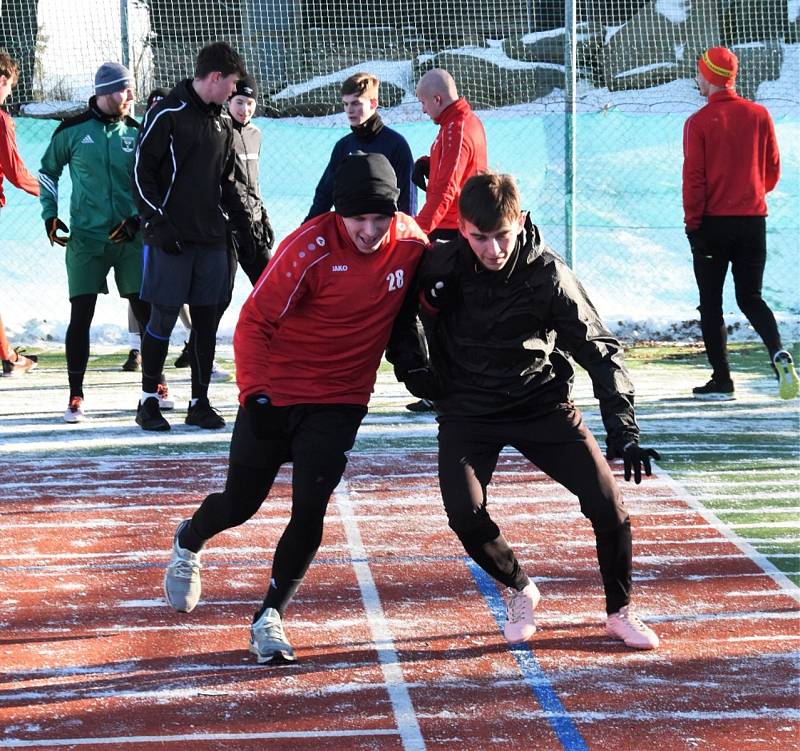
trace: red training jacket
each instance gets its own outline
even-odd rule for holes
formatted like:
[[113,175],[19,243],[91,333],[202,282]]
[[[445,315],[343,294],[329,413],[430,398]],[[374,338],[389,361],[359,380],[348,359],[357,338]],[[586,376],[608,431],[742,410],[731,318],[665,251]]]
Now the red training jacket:
[[240,405],[252,394],[266,393],[277,406],[305,403],[339,403],[367,405],[374,386],[377,370],[390,336],[392,326],[428,241],[412,218],[397,212],[383,246],[373,254],[363,254],[353,246],[340,215],[330,212],[310,219],[282,241],[242,308],[233,338]]
[[456,229],[458,225],[458,201],[462,187],[468,178],[487,168],[487,148],[485,132],[481,122],[465,99],[460,98],[445,109],[435,121],[441,127],[431,147],[430,170],[425,203],[415,220],[426,234],[436,229]]
[[772,120],[766,108],[743,98],[730,89],[711,94],[706,105],[687,119],[684,128],[683,196],[684,220],[687,229],[691,230],[699,228],[703,216],[767,216],[766,194],[776,186],[780,173],[780,157]]
[[6,202],[3,187],[3,181],[4,175],[16,187],[35,196],[39,196],[39,187],[37,179],[27,170],[18,152],[15,134],[15,126],[12,118],[5,112],[0,109],[0,207],[4,206]]

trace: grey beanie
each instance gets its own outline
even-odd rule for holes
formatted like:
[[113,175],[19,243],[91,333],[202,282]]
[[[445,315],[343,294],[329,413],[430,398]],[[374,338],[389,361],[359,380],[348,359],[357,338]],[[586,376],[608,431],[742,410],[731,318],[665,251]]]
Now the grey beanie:
[[133,87],[133,79],[129,70],[124,66],[118,63],[112,62],[104,62],[97,71],[95,77],[95,95],[107,95]]

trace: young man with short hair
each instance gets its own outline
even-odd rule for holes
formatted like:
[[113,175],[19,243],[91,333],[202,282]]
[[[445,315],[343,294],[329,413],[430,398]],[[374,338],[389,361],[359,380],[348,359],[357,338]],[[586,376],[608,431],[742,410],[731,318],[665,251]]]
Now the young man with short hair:
[[700,322],[708,359],[712,367],[711,379],[704,385],[693,388],[693,397],[705,400],[731,400],[735,398],[727,351],[727,331],[722,308],[724,283],[729,264],[733,273],[737,303],[767,348],[772,366],[778,378],[780,397],[789,399],[797,397],[800,384],[791,355],[784,349],[773,313],[762,297],[762,283],[766,260],[766,194],[776,187],[780,173],[780,157],[772,119],[765,107],[740,97],[734,89],[739,59],[726,47],[715,47],[705,51],[698,61],[697,85],[708,103],[686,121],[684,129],[683,199],[685,228],[692,252],[694,271],[700,297]]
[[[240,407],[232,434],[228,474],[224,491],[208,495],[191,519],[179,524],[164,582],[167,601],[178,611],[191,612],[200,598],[200,552],[205,543],[220,532],[245,522],[256,513],[267,496],[282,463],[292,462],[292,514],[274,552],[270,582],[264,601],[252,619],[250,648],[260,664],[294,661],[295,655],[282,627],[285,611],[320,546],[328,499],[339,482],[367,407],[386,342],[416,337],[415,294],[406,295],[427,241],[412,218],[397,212],[398,187],[394,173],[385,155],[357,153],[345,157],[334,176],[334,211],[314,217],[284,239],[242,309],[234,337],[234,344]],[[402,359],[387,354],[407,379]]]
[[[561,349],[567,350],[591,377],[607,433],[608,456],[624,458],[626,480],[641,481],[642,467],[649,476],[654,450],[641,448],[633,406],[634,391],[623,361],[622,347],[603,325],[580,283],[559,256],[544,243],[539,230],[521,210],[517,185],[511,176],[488,173],[469,178],[460,195],[460,238],[435,245],[425,257],[419,275],[424,304],[436,317],[431,349],[428,395],[435,400],[439,426],[439,481],[449,524],[475,563],[510,590],[505,636],[511,642],[528,640],[535,632],[534,612],[540,593],[523,569],[487,509],[487,490],[501,450],[508,444],[579,498],[581,512],[592,522],[606,601],[606,632],[632,648],[655,649],[659,638],[635,613],[630,602],[632,557],[631,526],[614,477],[596,442],[570,398],[574,369]],[[416,360],[416,378],[425,367],[424,353],[405,354],[402,361]]]
[[[120,296],[127,298],[142,329],[150,316],[149,306],[138,297],[142,279],[142,248],[137,211],[132,194],[131,178],[139,125],[129,114],[133,98],[133,79],[126,67],[114,62],[105,62],[95,73],[95,92],[85,112],[62,121],[55,131],[42,159],[39,177],[42,216],[50,244],[65,247],[71,314],[65,340],[70,396],[63,420],[74,424],[85,420],[83,383],[90,350],[90,329],[98,294],[108,294],[107,277],[112,268]],[[65,165],[69,168],[72,185],[70,208],[70,236],[64,235],[69,229],[59,217],[58,182]],[[163,399],[163,408],[171,407],[160,369],[155,374],[153,391],[156,402]]]
[[227,43],[217,41],[199,50],[193,78],[179,82],[171,92],[146,113],[137,149],[134,176],[136,198],[144,224],[145,247],[142,298],[151,302],[151,313],[142,341],[142,392],[137,409],[136,423],[149,432],[170,430],[170,425],[161,413],[155,392],[158,378],[167,355],[171,334],[183,303],[190,305],[192,328],[190,359],[192,394],[184,422],[207,430],[224,428],[224,418],[209,404],[208,391],[215,351],[219,306],[227,300],[229,272],[226,225],[228,219],[242,231],[243,242],[249,242],[250,219],[248,210],[232,179],[235,157],[230,119],[222,116],[222,107],[234,92],[238,80],[246,74],[240,57]]
[[232,123],[236,158],[233,179],[246,199],[250,220],[251,241],[243,244],[239,239],[237,227],[231,227],[235,249],[234,264],[238,262],[254,285],[269,261],[275,239],[274,232],[261,196],[259,176],[259,163],[261,148],[261,131],[251,122],[256,110],[258,91],[256,81],[252,75],[248,74],[237,82],[235,91],[227,104]]
[[352,132],[338,141],[334,146],[329,162],[317,186],[312,205],[305,221],[330,210],[333,203],[334,174],[338,166],[348,154],[358,151],[369,153],[380,153],[386,156],[395,171],[400,191],[398,206],[400,211],[411,216],[416,214],[417,204],[416,189],[411,180],[413,161],[411,150],[405,138],[396,131],[386,126],[377,110],[379,105],[379,79],[370,73],[359,72],[350,76],[342,83],[341,94],[344,110]]
[[[0,109],[0,210],[5,204],[5,195],[3,189],[3,181],[6,177],[14,186],[35,196],[39,196],[39,187],[36,179],[27,169],[19,154],[17,146],[13,119],[5,112]],[[2,360],[2,376],[20,375],[35,369],[39,359],[35,356],[25,356],[12,347],[6,336],[3,324],[0,317],[0,360]],[[18,68],[16,62],[4,49],[0,49],[0,107],[4,104],[18,78]]]

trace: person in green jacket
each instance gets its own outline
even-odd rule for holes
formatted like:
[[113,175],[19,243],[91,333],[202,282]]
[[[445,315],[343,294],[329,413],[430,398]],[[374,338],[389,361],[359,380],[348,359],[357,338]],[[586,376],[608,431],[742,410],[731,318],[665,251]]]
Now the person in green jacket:
[[[95,92],[85,112],[62,121],[55,131],[43,157],[39,174],[40,198],[46,232],[51,244],[66,247],[66,263],[71,311],[65,342],[70,394],[64,420],[70,424],[85,420],[83,383],[89,355],[90,329],[98,294],[108,294],[107,276],[112,268],[120,296],[129,300],[142,330],[149,317],[149,305],[139,299],[142,276],[142,246],[137,209],[133,200],[131,180],[139,125],[129,114],[133,99],[131,72],[118,63],[106,62],[95,73]],[[59,217],[58,184],[61,173],[68,164],[72,185],[70,204],[70,230]],[[162,409],[170,407],[163,384]]]

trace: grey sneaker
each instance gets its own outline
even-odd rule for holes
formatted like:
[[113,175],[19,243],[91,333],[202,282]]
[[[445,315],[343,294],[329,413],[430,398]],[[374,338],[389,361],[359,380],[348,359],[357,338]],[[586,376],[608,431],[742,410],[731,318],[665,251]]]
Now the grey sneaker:
[[251,638],[249,651],[256,655],[258,664],[269,664],[273,665],[294,662],[296,658],[293,650],[285,634],[281,616],[275,608],[267,608],[264,612],[251,626]]
[[172,557],[165,573],[164,582],[164,589],[167,602],[176,610],[182,612],[191,612],[198,603],[201,592],[200,563],[200,554],[180,547],[178,543],[179,534],[185,526],[189,524],[189,520],[184,520],[177,528],[173,540]]

